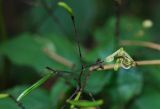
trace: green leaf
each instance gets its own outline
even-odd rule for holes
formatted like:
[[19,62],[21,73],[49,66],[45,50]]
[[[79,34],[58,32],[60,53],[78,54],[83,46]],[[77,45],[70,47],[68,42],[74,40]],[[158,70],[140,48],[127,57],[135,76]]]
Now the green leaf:
[[64,2],[58,2],[58,5],[63,8],[72,16],[73,16],[73,12],[71,8]]
[[70,88],[69,88],[67,84],[66,86],[64,79],[59,79],[53,86],[51,89],[50,93],[51,103],[52,101],[52,106],[54,109],[58,109],[59,104],[61,104],[61,100],[62,102],[65,98],[65,94],[66,96],[67,90],[68,92]]
[[67,100],[67,102],[75,106],[82,107],[91,107],[98,106],[103,104],[103,100],[92,101],[78,100],[74,101],[76,100]]
[[[35,30],[34,26],[35,28],[36,26],[36,32],[40,33],[40,34],[44,35],[47,33],[63,35],[66,35],[63,37],[69,37],[73,36],[73,28],[69,15],[68,17],[68,13],[62,12],[65,11],[55,5],[57,5],[57,0],[56,1],[52,0],[53,4],[53,6],[50,11],[52,11],[51,15],[49,16],[48,17],[48,12],[42,7],[30,7],[30,10],[25,10],[29,12],[26,12],[24,17],[26,26],[29,29]],[[76,22],[78,30],[78,32],[82,35],[80,36],[85,36],[91,28],[95,24],[94,21],[96,17],[97,19],[97,2],[94,0],[81,0],[81,3],[78,2],[74,0],[65,0],[66,4],[67,4],[74,9],[74,13],[76,18]],[[56,20],[57,18],[58,20],[58,21]]]
[[48,74],[34,84],[25,90],[18,96],[17,101],[19,101],[24,97],[30,93],[41,85],[53,75],[52,73],[48,73]]
[[159,91],[156,91],[156,90],[152,88],[153,89],[149,88],[151,89],[147,88],[148,89],[145,88],[144,92],[140,97],[139,96],[137,100],[135,100],[135,102],[132,107],[134,107],[131,109],[160,109],[160,102],[159,104],[160,99],[160,95]]
[[112,72],[108,71],[94,71],[89,78],[89,81],[88,79],[87,84],[85,90],[86,92],[90,92],[94,94],[97,94],[101,92],[105,86],[106,85],[110,83],[111,75]]
[[122,99],[122,100],[127,101],[133,97],[133,96],[137,95],[141,92],[143,84],[143,78],[141,72],[138,72],[140,71],[134,69],[134,68],[126,70],[121,69],[118,73],[118,77],[117,82],[118,86],[117,89],[118,93]]
[[[122,40],[132,40],[136,41],[136,40],[140,41],[143,40],[141,41],[147,40],[145,41],[150,41],[152,37],[151,36],[147,31],[142,30],[142,21],[137,18],[132,16],[133,17],[124,16],[122,17],[121,18],[120,29],[121,33],[120,36]],[[94,32],[94,36],[96,43],[95,43],[96,45],[94,46],[98,47],[103,48],[101,47],[107,46],[106,44],[113,43],[113,45],[115,41],[114,39],[115,21],[116,19],[112,17],[107,21],[106,22],[103,27],[99,28]],[[132,56],[136,54],[139,49],[139,47],[135,46],[131,46],[127,47],[124,47],[127,52]],[[108,49],[109,50],[111,46],[112,45],[108,45]],[[109,52],[111,53],[114,51]]]
[[58,37],[55,35],[48,35],[44,38],[39,36],[28,34],[24,34],[9,41],[4,43],[0,46],[0,54],[2,54],[8,57],[11,61],[13,63],[20,66],[27,66],[32,67],[38,71],[41,72],[45,70],[43,69],[47,66],[53,67],[57,69],[69,70],[71,68],[69,68],[58,62],[53,59],[49,58],[49,57],[43,50],[44,47],[48,47],[52,48],[54,52],[72,62],[72,63],[79,64],[78,55],[76,55],[76,50],[72,43],[65,37],[58,36]]
[[0,99],[1,99],[5,98],[9,96],[9,94],[3,93],[0,94]]
[[18,104],[15,104],[15,102],[9,98],[3,98],[5,99],[1,99],[0,102],[0,107],[3,109],[18,109],[20,108],[16,105]]
[[111,100],[113,104],[111,105],[115,108],[113,109],[119,109],[119,107],[121,107],[126,106],[124,105],[135,96],[139,95],[141,93],[143,85],[143,79],[142,75],[140,71],[135,69],[135,68],[128,69],[128,70],[120,68],[122,69],[118,70],[120,71],[115,73],[119,73],[117,75],[117,79],[114,81],[116,82],[115,85],[112,86],[109,91],[109,95],[110,95],[112,99]]

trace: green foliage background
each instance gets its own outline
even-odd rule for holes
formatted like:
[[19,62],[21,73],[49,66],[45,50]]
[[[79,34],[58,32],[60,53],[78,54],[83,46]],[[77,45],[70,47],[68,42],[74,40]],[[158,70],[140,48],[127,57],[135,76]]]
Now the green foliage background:
[[[76,65],[76,69],[80,69],[80,63],[75,40],[74,39],[74,33],[72,23],[69,15],[56,5],[58,0],[41,0],[44,3],[49,7],[49,11],[41,6],[34,6],[34,3],[39,4],[40,0],[35,0],[28,2],[22,0],[14,2],[7,0],[2,0],[0,3],[0,68],[0,92],[7,92],[12,94],[16,97],[26,88],[41,78],[46,73],[45,67],[48,66],[61,70],[71,71],[72,70],[48,57],[43,51],[43,47],[51,47],[53,51],[74,63]],[[91,99],[86,95],[89,91],[94,94],[95,98],[104,100],[104,104],[102,105],[102,109],[160,109],[160,66],[148,66],[146,67],[138,67],[127,70],[121,69],[116,73],[112,70],[104,71],[95,71],[90,77],[86,86],[83,98],[86,99]],[[95,62],[97,58],[103,59],[115,51],[114,47],[115,37],[114,39],[115,31],[115,8],[112,0],[83,0],[79,1],[75,0],[63,0],[71,6],[74,11],[79,35],[85,63],[88,64]],[[148,41],[160,43],[159,20],[160,16],[159,11],[160,1],[144,0],[126,0],[125,4],[122,8],[120,27],[120,40]],[[22,102],[27,109],[58,109],[63,105],[65,101],[73,92],[75,88],[75,83],[72,82],[71,77],[77,75],[78,71],[74,74],[70,74],[68,78],[73,86],[67,85],[65,79],[56,77],[56,76],[47,81],[41,88],[37,89],[23,99]],[[125,50],[136,60],[152,60],[160,58],[160,52],[147,48],[132,46],[125,47]],[[14,102],[8,98],[0,100],[0,109],[19,109]],[[138,34],[142,27],[142,22],[146,19],[151,19],[155,25],[151,29],[143,30],[144,34]]]

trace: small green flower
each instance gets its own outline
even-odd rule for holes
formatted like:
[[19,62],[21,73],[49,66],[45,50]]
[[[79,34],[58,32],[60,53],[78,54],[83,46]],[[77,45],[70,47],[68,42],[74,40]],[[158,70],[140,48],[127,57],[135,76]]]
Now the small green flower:
[[134,66],[135,66],[135,62],[127,52],[122,48],[121,48],[109,56],[107,57],[106,58],[106,62],[110,62],[114,61],[115,58],[116,60],[116,64],[115,62],[114,70],[117,71],[118,70],[120,66],[125,69],[128,69]]

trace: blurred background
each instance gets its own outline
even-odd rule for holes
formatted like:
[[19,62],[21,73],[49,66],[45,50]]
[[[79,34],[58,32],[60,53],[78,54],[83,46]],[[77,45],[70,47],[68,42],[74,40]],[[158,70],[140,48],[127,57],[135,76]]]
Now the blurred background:
[[[66,79],[55,76],[47,81],[41,88],[37,89],[24,98],[22,102],[27,109],[59,109],[63,105],[65,101],[74,91],[76,87],[74,82],[71,79],[73,75],[77,77],[79,72],[76,72],[81,66],[75,39],[75,34],[70,16],[61,8],[57,6],[58,0],[0,0],[0,93],[8,92],[17,97],[22,91],[45,75],[47,71],[44,67],[48,66],[57,70],[74,71],[74,74],[70,74]],[[103,71],[96,71],[90,76],[82,98],[85,99],[91,100],[87,94],[92,93],[96,99],[103,99],[104,103],[101,108],[104,109],[160,109],[160,65],[154,65],[150,66],[144,66],[132,68],[128,70],[121,69],[115,73],[113,70]],[[115,46],[115,36],[116,8],[114,0],[63,0],[73,9],[75,16],[75,20],[80,40],[80,44],[82,49],[83,61],[88,65],[95,62],[98,58],[102,59],[116,51]],[[121,44],[125,49],[133,58],[135,60],[156,60],[160,59],[160,49],[152,49],[140,46],[125,45],[125,41],[138,42],[142,41],[145,42],[151,42],[160,44],[160,11],[160,1],[156,0],[123,0],[120,9],[119,7],[120,19],[120,40]],[[0,109],[19,109],[14,102],[8,98],[0,99]],[[149,27],[144,24],[148,21],[150,25]]]

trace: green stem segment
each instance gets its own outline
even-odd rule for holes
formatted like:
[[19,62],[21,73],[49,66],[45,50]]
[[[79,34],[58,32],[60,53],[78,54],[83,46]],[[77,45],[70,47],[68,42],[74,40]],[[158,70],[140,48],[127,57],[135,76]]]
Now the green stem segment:
[[103,104],[103,100],[91,101],[82,100],[78,101],[70,101],[72,100],[68,101],[70,104],[74,104],[75,106],[85,108],[90,107],[94,107],[99,106]]
[[[79,100],[81,95],[81,91],[79,91],[74,100],[74,101],[78,101]],[[72,105],[71,104],[70,109],[74,109],[74,107],[76,106]],[[67,101],[68,101],[68,100],[67,99]]]

